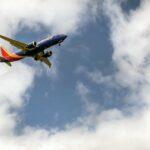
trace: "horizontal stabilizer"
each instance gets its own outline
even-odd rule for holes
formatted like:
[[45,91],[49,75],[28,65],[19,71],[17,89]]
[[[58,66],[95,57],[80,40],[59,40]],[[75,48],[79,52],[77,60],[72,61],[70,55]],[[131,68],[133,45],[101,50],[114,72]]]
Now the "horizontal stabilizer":
[[11,65],[12,67],[11,62],[5,62],[7,65],[11,67]]
[[12,66],[11,63],[12,62],[7,61],[7,60],[0,56],[0,62],[6,63],[8,66]]

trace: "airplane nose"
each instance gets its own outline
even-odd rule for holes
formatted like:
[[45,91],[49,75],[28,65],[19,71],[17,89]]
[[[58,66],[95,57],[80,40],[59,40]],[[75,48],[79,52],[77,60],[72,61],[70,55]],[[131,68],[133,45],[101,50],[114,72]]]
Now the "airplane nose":
[[68,36],[64,34],[62,34],[60,35],[59,36],[58,40],[60,43],[64,41]]
[[67,37],[67,35],[64,35],[64,41]]

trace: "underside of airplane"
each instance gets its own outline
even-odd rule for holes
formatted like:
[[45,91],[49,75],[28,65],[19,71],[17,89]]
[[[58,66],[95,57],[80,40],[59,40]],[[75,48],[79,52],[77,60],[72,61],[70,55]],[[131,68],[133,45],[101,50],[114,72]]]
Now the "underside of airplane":
[[67,36],[63,34],[59,34],[61,35],[56,35],[52,37],[49,37],[39,42],[33,42],[28,44],[18,41],[15,40],[2,35],[0,35],[0,38],[8,42],[13,46],[14,46],[22,51],[15,53],[13,53],[9,51],[5,48],[1,46],[0,49],[1,54],[0,58],[0,62],[3,62],[10,66],[11,66],[11,62],[17,61],[22,59],[28,57],[34,58],[35,61],[39,61],[43,62],[50,67],[51,67],[51,63],[48,58],[51,56],[52,56],[52,51],[49,51],[45,52],[45,50],[53,46],[58,44],[59,46],[67,37]]

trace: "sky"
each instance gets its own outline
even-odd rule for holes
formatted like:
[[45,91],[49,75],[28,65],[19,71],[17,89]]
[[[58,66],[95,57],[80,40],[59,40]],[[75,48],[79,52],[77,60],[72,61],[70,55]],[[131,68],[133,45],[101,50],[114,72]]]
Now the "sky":
[[[11,68],[4,64],[0,64],[0,149],[7,150],[31,150],[35,149],[40,150],[74,150],[78,149],[89,150],[101,150],[99,149],[112,150],[149,150],[150,146],[149,142],[150,136],[150,123],[149,119],[150,115],[150,93],[150,70],[149,63],[150,51],[149,47],[150,33],[149,22],[150,0],[132,0],[128,1],[124,0],[34,0],[26,0],[1,0],[0,3],[0,34],[6,35],[17,40],[29,43],[33,41],[39,41],[48,36],[62,33],[68,35],[68,37],[61,46],[56,46],[49,48],[53,51],[53,55],[50,59],[53,65],[50,70],[45,65],[28,58],[18,62],[14,62]],[[18,50],[2,40],[0,40],[0,44],[13,51],[18,51]]]

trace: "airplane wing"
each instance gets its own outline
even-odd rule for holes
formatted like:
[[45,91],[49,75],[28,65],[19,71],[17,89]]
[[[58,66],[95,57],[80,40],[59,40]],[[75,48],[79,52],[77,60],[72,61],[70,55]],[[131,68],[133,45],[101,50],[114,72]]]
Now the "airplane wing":
[[48,68],[51,68],[51,64],[52,65],[48,58],[44,57],[43,56],[44,52],[42,52],[38,54],[34,57],[35,60],[43,62],[47,65],[50,67]]
[[27,47],[28,45],[25,43],[11,39],[5,36],[1,35],[0,34],[0,38],[7,41],[8,42],[12,45],[18,48],[19,49],[24,50],[28,50]]
[[47,66],[48,64],[49,68],[51,68],[51,64],[52,65],[48,58],[42,57],[41,60],[41,62],[44,62]]

